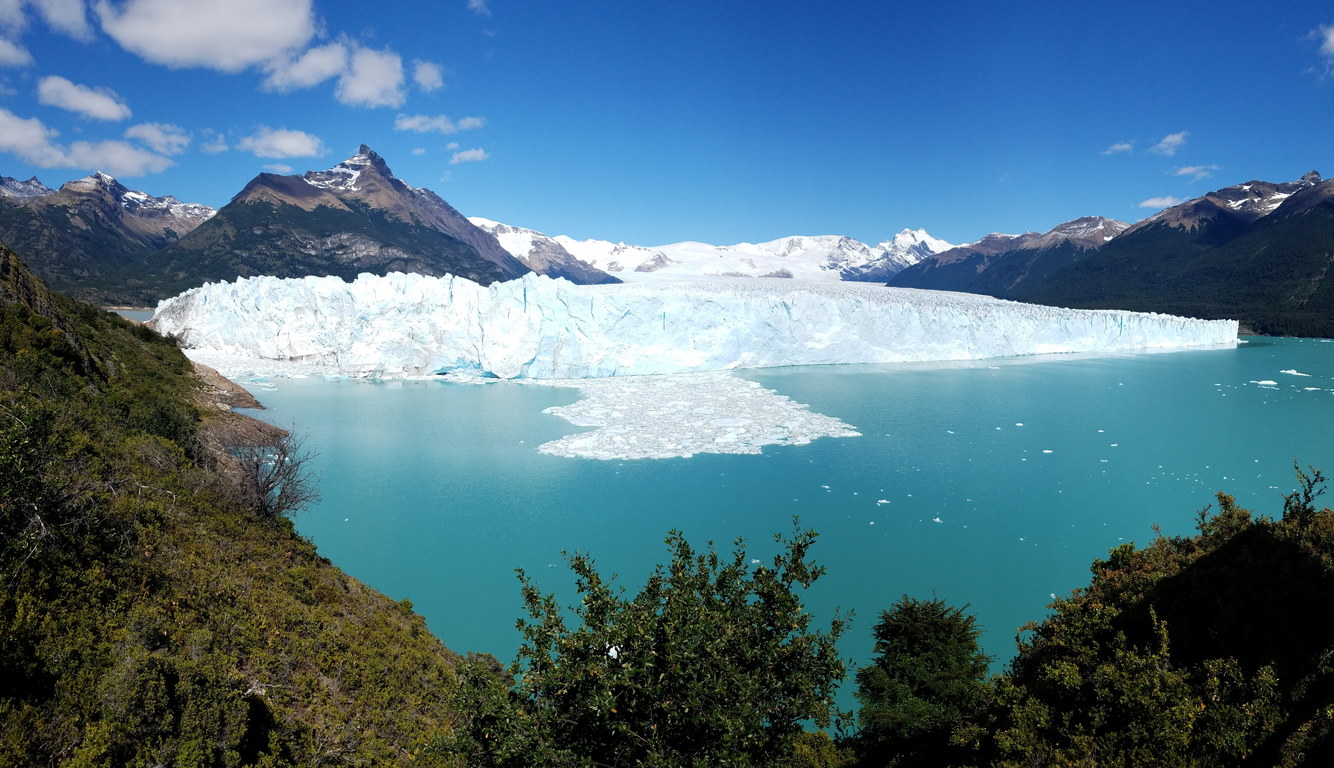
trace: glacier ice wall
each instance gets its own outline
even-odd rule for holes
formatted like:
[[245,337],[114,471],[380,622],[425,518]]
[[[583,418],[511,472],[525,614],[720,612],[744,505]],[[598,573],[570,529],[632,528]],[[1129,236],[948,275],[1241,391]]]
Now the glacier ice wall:
[[851,284],[792,281],[719,280],[651,285],[579,286],[537,275],[484,287],[457,276],[438,278],[402,273],[383,276],[362,275],[350,284],[336,277],[289,279],[258,277],[205,285],[160,303],[152,323],[160,332],[177,336],[186,347],[245,357],[298,362],[352,376],[385,377],[461,372],[508,379],[582,378],[796,365],[959,360],[1052,353],[1127,351],[1236,343],[1238,323],[1119,311],[1071,310],[1016,303],[977,295]]

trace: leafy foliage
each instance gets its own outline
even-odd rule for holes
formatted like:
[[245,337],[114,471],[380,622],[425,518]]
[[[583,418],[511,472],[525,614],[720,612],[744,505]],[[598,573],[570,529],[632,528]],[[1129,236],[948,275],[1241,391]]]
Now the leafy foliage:
[[1220,492],[1217,515],[1200,514],[1198,536],[1186,538],[1160,537],[1143,550],[1124,544],[1094,564],[1091,585],[1053,603],[1054,614],[1045,621],[1028,625],[1010,672],[998,681],[996,765],[1065,764],[1199,766],[1324,764],[1334,756],[1334,664],[1334,621],[1325,609],[1334,593],[1334,511],[1314,508],[1323,475],[1298,471],[1299,488],[1286,498],[1283,520],[1257,518]]
[[441,747],[472,765],[768,765],[791,759],[800,740],[808,753],[821,749],[803,738],[803,720],[828,728],[833,716],[833,693],[845,670],[834,645],[846,625],[836,616],[826,632],[814,631],[795,589],[808,587],[824,573],[807,558],[817,534],[797,529],[790,538],[776,537],[785,550],[768,564],[751,568],[745,546],[738,540],[731,556],[723,559],[711,546],[698,553],[678,531],[667,536],[671,564],[657,568],[637,595],[628,599],[599,574],[586,554],[568,557],[581,600],[573,610],[580,624],[571,630],[553,595],[543,595],[523,573],[519,575],[529,618],[518,623],[526,640],[506,678],[475,662],[466,676],[464,709],[473,713],[457,738]]
[[981,727],[992,693],[986,679],[991,658],[981,652],[978,642],[980,631],[973,617],[939,599],[917,600],[905,595],[888,611],[884,611],[874,630],[876,656],[870,666],[857,671],[860,735],[858,741],[864,756],[875,764],[956,764],[967,756],[982,734]]

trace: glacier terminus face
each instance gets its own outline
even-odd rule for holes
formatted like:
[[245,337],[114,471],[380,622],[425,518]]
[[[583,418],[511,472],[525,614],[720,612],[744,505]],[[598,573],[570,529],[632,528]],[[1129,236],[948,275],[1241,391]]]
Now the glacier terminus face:
[[160,332],[175,336],[186,348],[256,359],[296,363],[323,372],[356,377],[394,377],[457,373],[504,379],[578,379],[800,365],[962,360],[1037,354],[1119,352],[1193,346],[1236,345],[1238,323],[1123,311],[1058,309],[966,294],[844,283],[784,280],[720,279],[668,283],[581,286],[536,275],[484,287],[462,278],[397,273],[383,276],[362,275],[351,284],[333,276],[284,279],[257,277],[202,286],[160,303],[151,324]]

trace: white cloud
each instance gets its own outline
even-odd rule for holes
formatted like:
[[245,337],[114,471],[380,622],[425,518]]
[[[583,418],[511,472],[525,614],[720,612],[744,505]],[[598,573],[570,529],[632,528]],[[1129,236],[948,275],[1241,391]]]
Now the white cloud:
[[13,153],[29,164],[44,168],[57,167],[63,165],[64,153],[54,142],[57,132],[48,128],[37,118],[20,118],[7,110],[0,108],[0,151]]
[[1170,134],[1165,137],[1157,144],[1147,151],[1166,156],[1173,156],[1186,142],[1190,132],[1186,131]]
[[446,150],[451,151],[459,149],[460,145],[458,142],[452,141],[446,145]]
[[276,60],[266,65],[269,73],[263,84],[266,89],[283,92],[310,87],[340,75],[346,72],[349,54],[347,45],[342,42],[335,42],[327,45],[307,50],[297,58]]
[[52,106],[78,113],[90,118],[109,121],[119,121],[131,117],[131,112],[118,95],[109,89],[101,88],[96,89],[74,83],[65,78],[57,76],[48,76],[41,79],[38,84],[38,99],[41,104]]
[[1147,199],[1139,203],[1137,207],[1146,208],[1165,208],[1177,205],[1186,201],[1169,195]]
[[274,163],[272,164],[267,164],[262,168],[268,172],[284,175],[292,174],[294,170],[292,166],[280,163]]
[[128,177],[160,172],[173,165],[171,159],[156,154],[122,141],[105,141],[94,143],[80,141],[72,144],[68,150],[67,167],[84,168],[90,170],[101,170],[117,177]]
[[1207,165],[1186,166],[1177,168],[1172,171],[1172,174],[1176,176],[1190,176],[1192,181],[1198,181],[1212,176],[1214,172],[1221,169],[1218,165],[1211,164]]
[[444,86],[443,69],[438,63],[420,60],[414,60],[413,65],[413,78],[418,88],[425,92],[430,92],[438,90]]
[[23,46],[4,38],[0,38],[0,66],[10,66],[21,67],[30,65],[34,62],[31,55]]
[[45,22],[54,29],[80,40],[87,41],[93,39],[93,31],[86,17],[84,0],[27,0],[31,5],[35,6]]
[[404,75],[401,57],[396,53],[388,49],[378,51],[367,48],[357,48],[351,55],[348,69],[340,78],[335,94],[340,102],[353,106],[378,107],[384,106],[395,107],[401,106],[406,98],[403,90]]
[[468,9],[476,14],[486,16],[490,16],[491,12],[488,6],[488,0],[468,0]]
[[1334,74],[1334,25],[1321,25],[1310,33],[1309,37],[1320,40],[1319,54],[1324,59],[1326,75]]
[[0,108],[0,151],[10,152],[34,166],[45,168],[77,168],[90,171],[102,170],[115,176],[128,177],[160,172],[173,164],[169,158],[156,154],[122,141],[106,141],[95,143],[79,141],[66,148],[56,142],[57,132],[46,127],[40,120],[33,118],[21,118],[6,110]]
[[455,152],[450,161],[450,165],[453,165],[466,162],[479,162],[490,158],[489,154],[484,149],[474,148]]
[[126,130],[125,137],[138,140],[159,154],[171,156],[180,154],[190,145],[191,139],[188,133],[183,129],[173,124],[155,123],[144,123],[133,126]]
[[438,133],[447,135],[456,133],[460,131],[477,129],[485,126],[486,122],[484,118],[474,117],[465,117],[456,122],[444,115],[431,116],[399,114],[395,120],[395,130],[422,133]]
[[418,147],[411,150],[411,153],[416,156],[420,156],[426,154],[426,149]]
[[301,131],[282,129],[274,130],[264,125],[254,134],[243,138],[237,144],[239,149],[251,152],[258,157],[277,159],[293,157],[309,157],[322,155],[327,151],[318,137]]
[[1100,153],[1104,155],[1110,155],[1131,152],[1133,149],[1133,144],[1130,142],[1123,142],[1125,141],[1112,144]]
[[95,0],[93,7],[104,31],[124,48],[151,62],[173,67],[199,67],[236,72],[288,55],[304,46],[317,31],[310,0],[196,0],[192,2],[177,0],[130,0],[117,4],[107,0]]
[[208,154],[217,154],[226,151],[230,148],[225,135],[212,129],[207,128],[202,131],[204,140],[200,147],[202,151]]
[[0,0],[0,28],[12,35],[23,31],[26,27],[26,19],[22,9],[22,0]]

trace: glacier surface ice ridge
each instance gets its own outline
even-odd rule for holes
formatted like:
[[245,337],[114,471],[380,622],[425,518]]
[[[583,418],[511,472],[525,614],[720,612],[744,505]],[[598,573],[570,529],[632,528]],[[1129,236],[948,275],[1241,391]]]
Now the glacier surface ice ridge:
[[386,276],[362,275],[350,283],[335,277],[278,278],[256,277],[202,286],[160,303],[151,322],[159,332],[176,336],[185,347],[217,357],[273,361],[351,377],[395,377],[458,373],[505,379],[579,379],[801,365],[965,360],[1038,354],[1122,352],[1196,346],[1234,346],[1237,341],[1237,321],[1188,319],[1167,315],[1111,310],[1073,310],[1018,303],[977,295],[840,282],[740,279],[659,284],[579,285],[534,274],[485,287],[459,277],[394,273]]

